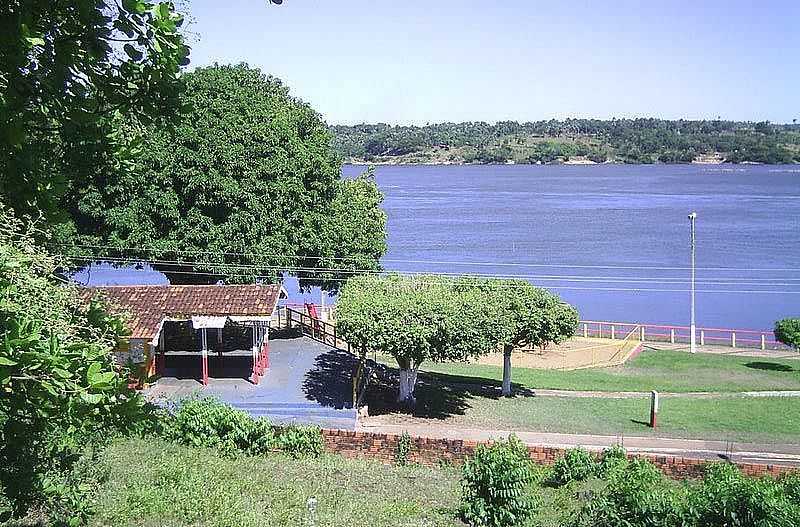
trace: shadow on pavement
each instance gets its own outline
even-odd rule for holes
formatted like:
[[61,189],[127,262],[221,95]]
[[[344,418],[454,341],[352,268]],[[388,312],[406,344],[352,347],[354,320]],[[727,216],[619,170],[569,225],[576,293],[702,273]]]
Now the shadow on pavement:
[[[474,398],[500,399],[501,382],[487,378],[426,372],[419,373],[416,389],[416,405],[412,410],[396,402],[399,382],[399,369],[369,360],[367,366],[373,373],[363,401],[369,408],[370,416],[398,412],[403,412],[418,417],[434,419],[445,419],[454,415],[463,415],[471,406],[469,401]],[[352,379],[359,360],[348,352],[336,349],[320,355],[316,359],[314,368],[307,373],[304,382],[304,390],[306,397],[326,406],[350,407],[352,402]],[[514,392],[517,397],[533,397],[534,391],[514,384]]]

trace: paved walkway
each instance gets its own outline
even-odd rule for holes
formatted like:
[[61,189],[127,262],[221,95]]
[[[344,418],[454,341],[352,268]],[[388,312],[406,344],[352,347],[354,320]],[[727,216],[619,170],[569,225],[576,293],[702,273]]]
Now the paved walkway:
[[[147,398],[156,402],[175,401],[193,395],[211,395],[257,416],[266,416],[274,422],[287,423],[291,422],[306,423],[335,428],[354,429],[356,422],[356,412],[351,407],[351,383],[348,375],[341,373],[352,371],[354,356],[305,337],[270,340],[270,366],[257,386],[248,381],[253,361],[246,355],[239,360],[234,356],[225,357],[220,361],[217,357],[209,356],[210,381],[207,387],[197,381],[197,372],[176,367],[168,370],[174,376],[164,376],[144,392]],[[196,356],[187,361],[196,366],[199,361]]]
[[431,425],[372,425],[360,423],[357,430],[376,433],[400,434],[405,431],[414,436],[438,439],[455,439],[481,441],[504,438],[513,433],[525,443],[529,445],[562,448],[583,447],[590,450],[599,450],[615,444],[622,444],[629,452],[667,456],[679,456],[696,459],[719,460],[727,460],[738,462],[800,466],[800,445],[743,443],[724,441],[591,435],[567,434],[457,428],[450,428]]

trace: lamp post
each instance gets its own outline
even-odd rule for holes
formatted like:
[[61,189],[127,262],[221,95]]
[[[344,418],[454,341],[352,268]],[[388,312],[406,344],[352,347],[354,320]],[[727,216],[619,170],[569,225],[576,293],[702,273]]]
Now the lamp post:
[[690,321],[690,353],[696,353],[696,337],[695,314],[695,256],[696,246],[695,223],[697,216],[696,212],[693,212],[688,215],[690,222],[691,238],[691,298]]

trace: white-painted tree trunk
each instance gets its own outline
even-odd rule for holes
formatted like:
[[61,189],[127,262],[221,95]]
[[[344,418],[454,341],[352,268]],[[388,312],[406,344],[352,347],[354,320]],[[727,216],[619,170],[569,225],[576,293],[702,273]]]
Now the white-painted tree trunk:
[[398,402],[412,406],[416,403],[414,393],[418,370],[416,366],[412,368],[401,369],[399,373],[400,379],[398,397]]
[[509,346],[504,346],[503,378],[502,383],[502,395],[508,397],[512,395],[511,378],[511,356],[513,347]]

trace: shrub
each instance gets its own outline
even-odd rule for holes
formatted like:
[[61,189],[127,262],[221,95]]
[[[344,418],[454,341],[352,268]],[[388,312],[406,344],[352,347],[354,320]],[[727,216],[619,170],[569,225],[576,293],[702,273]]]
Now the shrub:
[[165,436],[169,439],[193,446],[200,446],[217,448],[230,455],[241,453],[253,455],[263,454],[275,448],[276,444],[272,427],[266,419],[255,419],[245,412],[229,406],[209,397],[204,397],[184,400],[178,406],[164,428]]
[[65,267],[34,241],[34,237],[47,237],[32,224],[19,222],[0,202],[0,387],[0,490],[0,517],[22,518],[34,510],[41,514],[42,523],[84,524],[91,507],[91,481],[80,475],[78,464],[86,449],[101,447],[110,435],[128,432],[141,414],[142,398],[130,391],[124,378],[114,366],[110,352],[114,343],[125,334],[122,318],[108,313],[101,302],[91,302],[88,308],[81,300],[75,288],[56,278]]
[[644,526],[651,527],[676,527],[685,525],[683,519],[686,508],[682,489],[667,481],[658,468],[645,459],[634,459],[624,466],[601,494],[588,503],[575,520],[574,525],[598,527],[617,527],[622,525],[630,527]]
[[530,515],[533,508],[531,497],[527,492],[526,488],[532,477],[531,464],[526,447],[513,435],[506,441],[499,441],[489,446],[479,445],[474,455],[465,461],[462,471],[462,494],[460,510],[463,519],[471,525],[490,527],[505,527],[522,524]]
[[800,473],[795,472],[784,476],[781,478],[780,483],[783,487],[785,495],[796,504],[800,505]]
[[408,432],[404,431],[399,437],[395,455],[395,461],[398,465],[403,466],[407,465],[409,462],[409,456],[412,449],[412,439]]
[[746,477],[736,466],[729,464],[715,464],[709,466],[702,484],[693,488],[689,498],[689,510],[687,520],[705,526],[778,527],[800,525],[800,503],[791,499],[789,493],[795,490],[796,479],[792,478],[782,483],[768,477],[758,478]]
[[796,350],[800,350],[800,318],[788,318],[776,322],[775,324],[774,333],[776,340],[794,348]]
[[627,466],[628,462],[627,454],[624,448],[618,444],[616,444],[604,449],[597,467],[596,476],[607,479],[613,479]]
[[294,458],[310,457],[315,458],[320,457],[324,450],[324,443],[320,428],[315,426],[303,426],[291,425],[281,429],[277,437],[277,443],[279,448],[285,453]]
[[594,455],[581,448],[577,448],[567,450],[564,456],[558,459],[553,466],[552,482],[557,485],[563,485],[573,481],[583,481],[595,475],[598,469],[598,464]]

